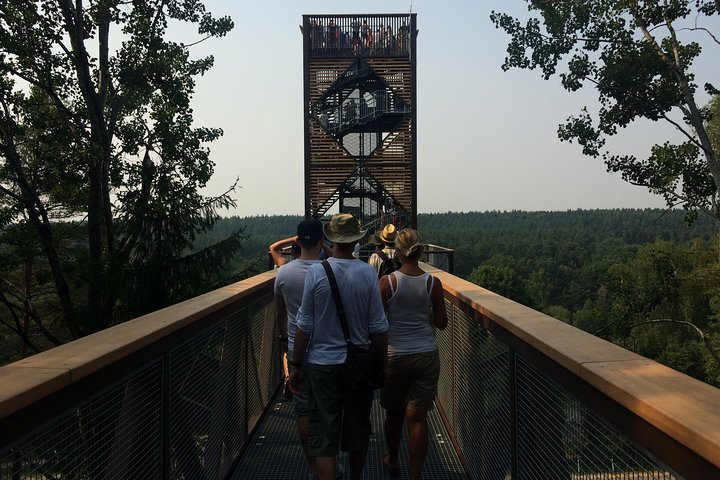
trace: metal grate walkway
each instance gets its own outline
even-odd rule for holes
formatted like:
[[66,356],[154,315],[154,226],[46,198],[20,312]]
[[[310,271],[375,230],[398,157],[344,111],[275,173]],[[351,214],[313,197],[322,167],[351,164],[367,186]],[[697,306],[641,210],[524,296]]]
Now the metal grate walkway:
[[[308,478],[308,472],[297,436],[292,401],[278,395],[240,461],[232,478],[236,480],[304,480]],[[452,446],[437,411],[433,409],[428,419],[430,442],[423,474],[424,479],[458,480],[467,478]],[[370,480],[377,479],[408,478],[407,468],[408,464],[406,435],[404,431],[400,454],[400,477],[391,477],[383,470],[382,453],[384,449],[383,426],[384,413],[376,394],[372,412],[373,437],[371,437],[363,479]],[[341,453],[337,459],[346,469],[345,478],[348,478],[348,460],[346,454]]]

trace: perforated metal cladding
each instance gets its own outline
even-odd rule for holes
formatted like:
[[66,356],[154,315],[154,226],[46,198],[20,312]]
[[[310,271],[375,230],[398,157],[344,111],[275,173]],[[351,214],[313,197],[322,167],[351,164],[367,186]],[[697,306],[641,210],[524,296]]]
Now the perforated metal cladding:
[[146,479],[156,479],[160,477],[161,437],[161,367],[158,361],[141,369],[119,383],[101,392],[8,449],[0,453],[0,479],[38,479],[61,478]]
[[172,478],[220,478],[226,474],[250,430],[257,421],[262,410],[280,381],[279,345],[272,296],[268,295],[252,303],[203,335],[175,350],[171,355],[171,434]]
[[552,480],[576,478],[585,480],[604,479],[631,479],[635,480],[658,479],[681,479],[660,462],[608,424],[527,362],[518,356],[516,371],[517,384],[518,466],[518,478],[523,479]]

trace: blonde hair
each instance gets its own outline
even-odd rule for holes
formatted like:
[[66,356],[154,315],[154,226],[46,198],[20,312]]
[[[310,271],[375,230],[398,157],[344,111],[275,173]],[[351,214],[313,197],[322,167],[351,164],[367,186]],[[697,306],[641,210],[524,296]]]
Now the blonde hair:
[[421,236],[418,231],[410,228],[407,228],[399,231],[395,239],[395,247],[399,250],[401,254],[408,258],[416,258],[421,254],[423,245]]

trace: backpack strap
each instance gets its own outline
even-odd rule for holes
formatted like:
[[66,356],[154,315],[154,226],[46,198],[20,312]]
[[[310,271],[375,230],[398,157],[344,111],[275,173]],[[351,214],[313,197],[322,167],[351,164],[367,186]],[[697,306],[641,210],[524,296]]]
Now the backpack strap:
[[382,250],[381,249],[378,253],[378,255],[381,259],[383,261],[387,260],[389,258],[386,253]]
[[343,305],[335,275],[327,259],[321,262],[326,272],[330,285],[333,296],[345,339],[347,345],[350,343],[350,335]]

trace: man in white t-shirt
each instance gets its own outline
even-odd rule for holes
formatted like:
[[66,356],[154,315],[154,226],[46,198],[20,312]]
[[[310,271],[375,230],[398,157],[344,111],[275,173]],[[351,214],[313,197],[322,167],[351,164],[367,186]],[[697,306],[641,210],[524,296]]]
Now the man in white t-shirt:
[[[349,395],[345,392],[343,369],[347,353],[347,346],[326,272],[322,264],[311,265],[307,271],[302,302],[296,318],[297,326],[294,353],[288,362],[290,366],[290,385],[294,392],[305,386],[308,396],[309,425],[308,436],[309,452],[315,459],[320,480],[331,480],[336,474],[334,458],[341,449],[350,453],[350,479],[360,479],[365,462],[370,433],[370,411],[374,392],[369,388],[354,390]],[[367,346],[372,342],[379,353],[386,357],[388,324],[383,307],[375,269],[352,256],[355,243],[367,233],[361,230],[359,221],[350,214],[336,214],[324,227],[324,234],[332,243],[332,255],[328,262],[336,278],[346,317],[351,343],[360,346]]]
[[[281,334],[280,338],[284,348],[287,341],[286,353],[289,359],[293,359],[294,342],[296,327],[296,318],[298,310],[301,304],[306,273],[310,266],[319,262],[319,254],[323,246],[323,229],[322,224],[318,219],[303,220],[298,225],[296,242],[300,247],[300,256],[294,260],[283,265],[279,269],[275,280],[274,289],[278,322]],[[293,400],[297,419],[297,429],[311,474],[310,478],[314,478],[315,473],[314,460],[308,453],[307,434],[308,424],[307,393],[302,391],[293,396]]]

